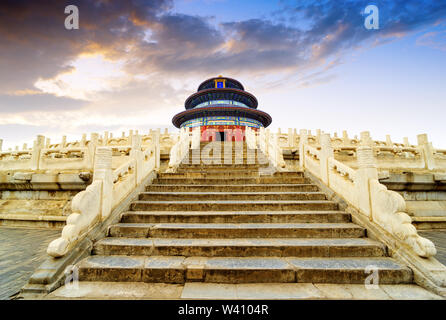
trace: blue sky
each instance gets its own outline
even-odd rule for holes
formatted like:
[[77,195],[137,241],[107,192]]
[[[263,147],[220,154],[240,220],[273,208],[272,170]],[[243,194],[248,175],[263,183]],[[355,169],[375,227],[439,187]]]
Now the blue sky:
[[[329,133],[346,131],[353,136],[367,129],[375,139],[385,139],[386,133],[399,142],[405,135],[414,144],[418,133],[427,133],[435,147],[446,148],[446,80],[446,2],[433,0],[323,1],[144,0],[103,2],[98,0],[48,1],[37,4],[33,1],[4,1],[0,6],[0,124],[0,138],[4,139],[4,149],[23,143],[30,145],[36,134],[43,134],[58,142],[64,133],[71,139],[79,139],[82,133],[111,131],[116,134],[133,128],[144,132],[157,127],[174,129],[171,123],[173,115],[184,110],[184,100],[194,92],[203,80],[220,74],[238,79],[259,99],[259,108],[273,117],[271,128],[321,129]],[[64,7],[68,4],[78,5],[80,13],[80,29],[68,31],[64,27]],[[364,8],[371,3],[377,5],[380,12],[380,30],[364,29]]]
[[247,1],[225,0],[176,0],[173,12],[192,15],[208,16],[214,18],[215,23],[220,23],[228,21],[243,21],[248,19],[263,18],[271,18],[272,15],[277,9],[282,7],[283,1],[269,0]]

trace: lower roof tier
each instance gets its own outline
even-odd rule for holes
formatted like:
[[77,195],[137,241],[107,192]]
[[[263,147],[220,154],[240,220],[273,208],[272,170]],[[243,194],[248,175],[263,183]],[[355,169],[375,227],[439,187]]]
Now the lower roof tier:
[[269,114],[259,110],[251,109],[240,107],[217,107],[213,107],[205,107],[197,109],[193,109],[187,110],[177,114],[173,117],[172,122],[177,128],[183,127],[183,123],[184,123],[190,120],[207,118],[212,117],[228,117],[243,118],[249,120],[254,120],[255,122],[260,124],[264,127],[270,126],[272,119]]
[[181,127],[189,128],[198,127],[219,127],[223,126],[234,127],[247,127],[258,128],[263,127],[262,123],[256,120],[242,117],[226,116],[217,116],[213,117],[209,117],[197,118],[186,121],[181,124]]

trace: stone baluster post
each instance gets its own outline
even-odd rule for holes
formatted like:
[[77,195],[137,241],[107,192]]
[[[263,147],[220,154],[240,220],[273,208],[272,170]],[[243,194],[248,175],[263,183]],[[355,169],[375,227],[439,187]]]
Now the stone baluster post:
[[276,151],[276,163],[278,168],[285,168],[286,166],[286,164],[283,157],[283,152],[281,147],[280,146],[280,136],[278,133],[275,137]]
[[94,168],[95,159],[96,153],[96,149],[98,145],[99,141],[99,137],[98,133],[91,133],[90,137],[90,141],[88,145],[88,151],[90,158],[90,162],[91,168]]
[[42,135],[38,135],[36,139],[33,144],[33,147],[31,159],[31,170],[37,170],[39,169],[39,165],[40,157],[41,150],[44,146],[45,137]]
[[428,137],[427,134],[419,134],[421,135],[417,135],[418,145],[419,149],[421,149],[424,159],[425,163],[425,168],[429,170],[433,170],[435,167],[434,150],[432,144],[428,141]]
[[81,141],[80,143],[81,147],[85,147],[86,146],[87,136],[84,132],[82,135]]
[[269,142],[271,137],[270,133],[270,129],[266,129],[265,132],[265,154],[268,158],[270,152],[269,147]]
[[45,148],[50,148],[51,140],[50,138],[46,138],[45,144]]
[[294,133],[292,129],[293,128],[288,128],[288,147],[294,147],[294,142],[295,138]]
[[343,144],[344,146],[348,146],[350,144],[350,140],[348,136],[348,134],[346,130],[345,129],[342,133],[342,138]]
[[143,156],[141,146],[141,140],[142,142],[141,136],[135,134],[132,138],[132,145],[129,156],[135,160],[136,164],[136,178],[135,185],[139,184],[142,180],[144,178],[142,170],[143,160]]
[[192,128],[192,139],[191,148],[194,149],[200,148],[200,126]]
[[186,128],[182,127],[184,128],[180,128],[179,144],[179,148],[177,149],[176,160],[177,158],[176,164],[181,163],[181,155],[184,143],[185,143],[184,138],[185,140],[185,130]]
[[110,132],[106,131],[104,133],[104,138],[102,142],[103,147],[104,146],[107,146],[108,144],[109,137],[109,133]]
[[3,139],[0,139],[0,153],[2,151]]
[[316,129],[316,144],[320,144],[321,130],[322,129]]
[[161,143],[161,132],[159,128],[155,131],[154,139],[153,137],[153,141],[155,148],[155,168],[158,169],[160,168],[160,161]]
[[129,130],[129,135],[127,139],[127,144],[131,146],[132,145],[133,131],[134,130]]
[[247,163],[250,164],[255,164],[255,160],[257,149],[257,138],[256,133],[251,127],[245,126],[245,136],[246,136],[245,140],[250,142],[247,146]]
[[408,137],[404,137],[403,139],[403,143],[405,147],[410,147],[410,143],[409,142]]
[[265,128],[264,127],[260,127],[259,130],[259,139],[258,141],[260,150],[263,152],[262,147],[264,147]]
[[102,181],[101,200],[101,215],[103,221],[111,212],[112,207],[113,189],[112,159],[112,149],[105,147],[97,147],[95,154],[95,161],[94,168],[93,181],[100,180]]
[[370,199],[370,183],[369,183],[371,179],[378,179],[378,172],[374,156],[372,144],[373,144],[369,132],[361,132],[361,143],[357,150],[357,157],[358,167],[356,175],[355,183],[357,192],[357,207],[364,213],[372,220],[372,215]]
[[331,139],[329,134],[325,133],[321,135],[320,140],[321,148],[320,157],[321,175],[321,179],[328,187],[329,185],[329,171],[328,160],[330,157],[334,157],[334,153],[333,149],[331,145]]
[[67,141],[66,143],[67,138],[66,135],[62,136],[62,140],[60,146],[61,148],[65,148],[67,143]]
[[22,149],[24,151],[28,150],[27,149],[27,143],[24,143]]
[[192,141],[191,145],[192,153],[192,164],[199,164],[200,162],[200,158],[201,150],[200,146],[201,136],[201,127],[199,126],[197,127],[192,128]]
[[308,142],[308,133],[306,129],[301,129],[300,131],[299,150],[299,164],[302,169],[305,167],[305,152],[304,147]]
[[393,143],[391,139],[390,135],[386,135],[386,146],[392,147],[393,145]]

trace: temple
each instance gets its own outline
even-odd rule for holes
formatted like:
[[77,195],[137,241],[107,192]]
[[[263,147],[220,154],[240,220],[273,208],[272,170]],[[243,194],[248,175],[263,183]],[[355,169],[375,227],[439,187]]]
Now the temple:
[[257,110],[258,102],[255,96],[245,91],[243,86],[238,80],[220,76],[218,77],[209,79],[201,83],[198,88],[197,92],[188,97],[185,102],[185,107],[186,111],[179,113],[173,117],[172,122],[178,128],[191,128],[199,126],[201,129],[201,141],[242,141],[244,138],[244,131],[246,127],[252,127],[256,132],[259,128],[269,126],[272,121],[270,115],[262,111]]
[[[185,103],[186,110],[174,116],[173,122],[180,130],[173,132],[152,129],[147,132],[129,131],[117,136],[110,132],[83,134],[81,139],[68,141],[66,136],[55,142],[39,134],[29,148],[27,144],[3,151],[0,138],[0,228],[0,242],[6,257],[17,257],[17,250],[28,252],[27,257],[9,261],[4,272],[0,267],[0,283],[19,283],[15,274],[36,268],[24,287],[10,286],[4,294],[0,289],[0,300],[21,291],[17,299],[129,299],[207,299],[211,298],[250,299],[340,299],[443,299],[446,294],[446,150],[435,148],[424,133],[418,135],[416,144],[410,143],[408,138],[396,143],[388,134],[385,141],[373,139],[368,131],[362,131],[359,136],[348,136],[346,129],[342,134],[296,128],[270,130],[271,116],[257,109],[257,99],[236,80],[220,76],[204,81]],[[50,238],[50,233],[30,233],[29,227],[63,230]],[[35,259],[39,254],[45,261],[39,266]],[[45,254],[39,250],[48,243]]]

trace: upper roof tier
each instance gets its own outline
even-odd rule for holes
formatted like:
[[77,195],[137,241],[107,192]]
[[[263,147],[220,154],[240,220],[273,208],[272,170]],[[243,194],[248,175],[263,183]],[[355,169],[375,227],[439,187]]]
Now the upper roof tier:
[[224,87],[227,88],[233,88],[241,90],[245,90],[242,84],[238,81],[234,79],[220,76],[218,77],[211,78],[207,80],[206,80],[200,84],[197,91],[201,91],[206,89],[215,88],[216,88],[216,82],[220,81],[224,83]]
[[204,102],[220,100],[229,100],[236,101],[252,109],[256,109],[258,105],[257,99],[251,94],[245,91],[243,85],[237,80],[230,78],[220,76],[218,77],[211,78],[201,83],[198,88],[198,91],[190,96],[185,102],[185,109],[191,109]]

